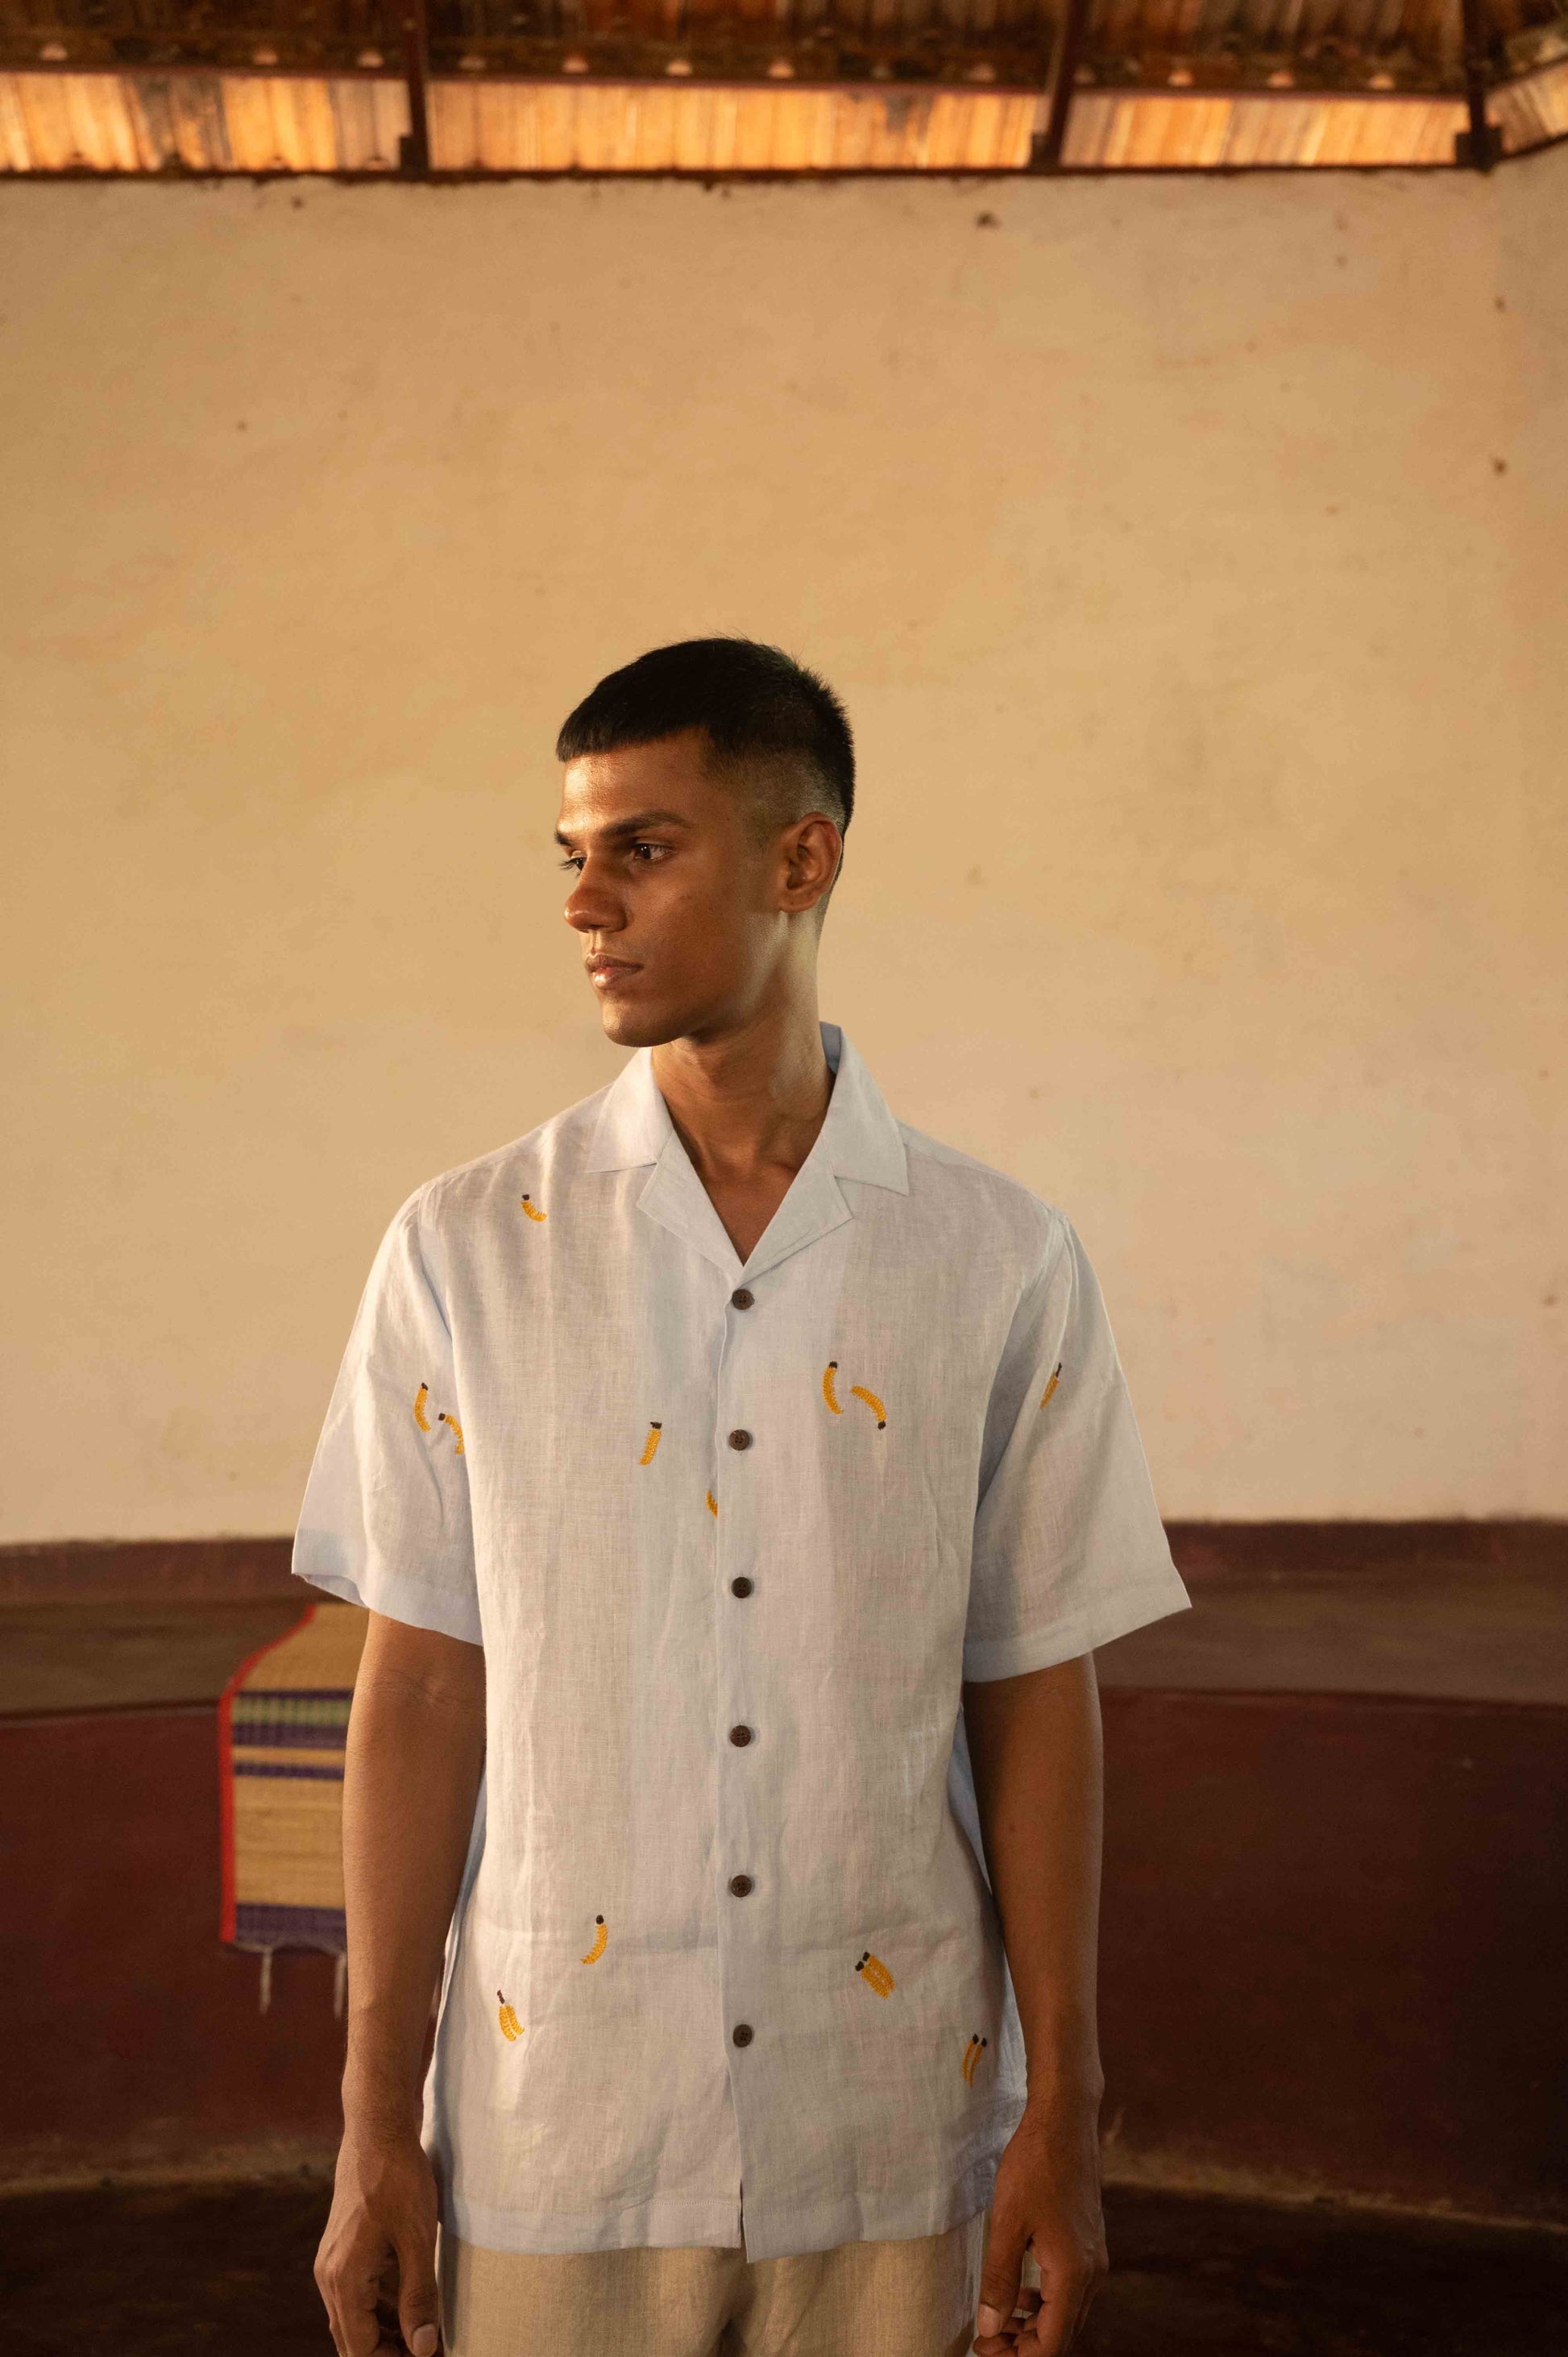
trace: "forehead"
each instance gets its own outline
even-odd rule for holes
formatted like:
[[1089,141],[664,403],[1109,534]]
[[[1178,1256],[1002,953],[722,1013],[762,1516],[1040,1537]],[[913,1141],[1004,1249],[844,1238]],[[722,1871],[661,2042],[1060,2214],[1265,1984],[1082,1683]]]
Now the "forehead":
[[655,741],[579,757],[566,765],[563,776],[559,830],[575,835],[613,828],[654,809],[693,826],[710,825],[734,814],[735,798],[710,768],[710,750],[704,731],[693,729]]

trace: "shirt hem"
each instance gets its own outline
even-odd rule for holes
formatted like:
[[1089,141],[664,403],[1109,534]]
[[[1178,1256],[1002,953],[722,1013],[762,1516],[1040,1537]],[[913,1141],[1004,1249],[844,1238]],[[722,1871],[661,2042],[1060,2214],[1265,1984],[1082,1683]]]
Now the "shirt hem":
[[660,2197],[606,2214],[497,2211],[451,2196],[442,2225],[463,2243],[492,2251],[528,2255],[641,2247],[744,2248],[748,2262],[780,2256],[800,2256],[856,2242],[909,2241],[946,2233],[991,2205],[1000,2156],[1026,2107],[1020,2095],[997,2104],[983,2149],[952,2179],[914,2196],[890,2193],[875,2199],[849,2190],[825,2207],[814,2201],[809,2208],[754,2198],[743,2236],[739,2185],[734,2196],[686,2201]]
[[470,2203],[456,2193],[447,2204],[449,2230],[462,2242],[492,2251],[521,2255],[576,2254],[630,2247],[737,2247],[741,2245],[739,2187],[734,2197],[688,2200],[661,2196],[607,2213],[498,2210]]

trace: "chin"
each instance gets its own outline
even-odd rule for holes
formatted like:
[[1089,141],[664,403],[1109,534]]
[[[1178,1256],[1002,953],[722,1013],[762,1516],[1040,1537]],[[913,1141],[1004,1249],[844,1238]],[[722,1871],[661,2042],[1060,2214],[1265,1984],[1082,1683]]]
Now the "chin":
[[679,1037],[685,1027],[676,1018],[664,1017],[655,1010],[615,1004],[612,1000],[601,1001],[600,1011],[604,1033],[615,1044],[632,1049],[659,1046]]

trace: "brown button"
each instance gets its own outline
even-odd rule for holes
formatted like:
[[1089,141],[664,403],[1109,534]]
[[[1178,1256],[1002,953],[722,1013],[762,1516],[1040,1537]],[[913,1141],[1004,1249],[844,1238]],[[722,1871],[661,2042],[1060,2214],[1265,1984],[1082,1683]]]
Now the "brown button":
[[752,1731],[748,1727],[742,1725],[732,1727],[729,1734],[731,1743],[738,1747],[745,1747],[752,1741]]
[[754,1887],[752,1878],[744,1874],[737,1874],[729,1881],[729,1889],[734,1896],[742,1897],[749,1894]]
[[743,1428],[736,1428],[728,1434],[728,1444],[733,1450],[743,1451],[750,1448],[753,1440],[753,1436],[749,1431]]
[[749,1596],[753,1590],[753,1583],[749,1577],[742,1576],[734,1579],[731,1584],[731,1593],[739,1598]]
[[734,2043],[738,2047],[744,2047],[752,2042],[754,2032],[751,2024],[742,2023],[736,2026],[732,2034]]
[[740,1310],[745,1310],[753,1306],[755,1297],[750,1290],[743,1286],[736,1290],[731,1297],[732,1306]]

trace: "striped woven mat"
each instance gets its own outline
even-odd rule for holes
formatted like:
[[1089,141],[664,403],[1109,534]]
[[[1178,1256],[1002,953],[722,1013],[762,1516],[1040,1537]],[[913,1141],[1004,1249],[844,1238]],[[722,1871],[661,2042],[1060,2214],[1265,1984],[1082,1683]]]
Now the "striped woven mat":
[[276,1949],[316,1949],[342,1956],[346,1950],[341,1841],[343,1767],[349,1704],[369,1616],[360,1607],[326,1602],[309,1606],[298,1625],[244,1661],[221,1695],[219,1711],[222,1860],[222,1940],[269,1959]]

